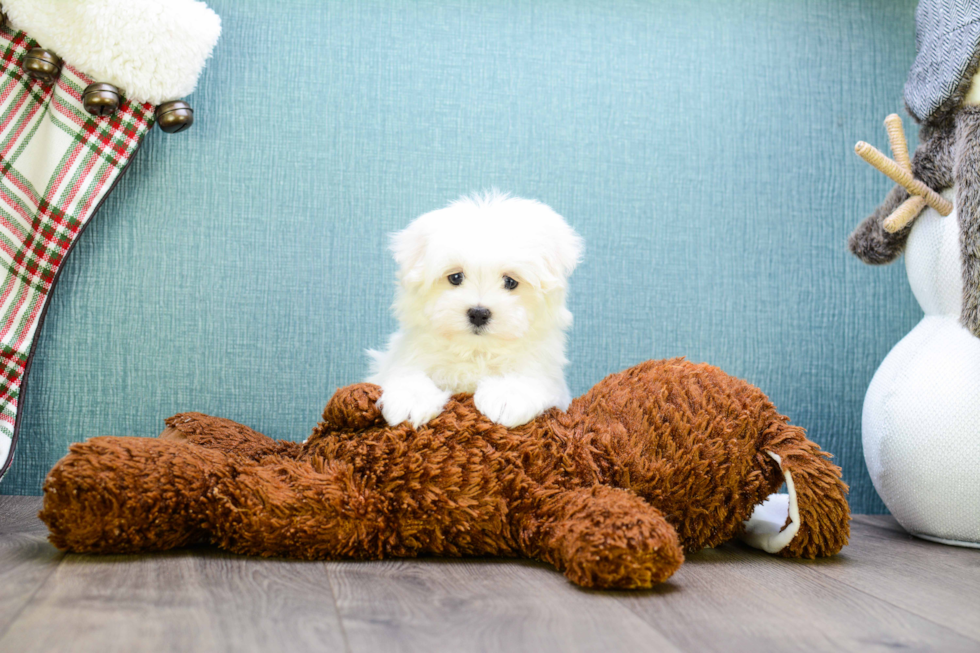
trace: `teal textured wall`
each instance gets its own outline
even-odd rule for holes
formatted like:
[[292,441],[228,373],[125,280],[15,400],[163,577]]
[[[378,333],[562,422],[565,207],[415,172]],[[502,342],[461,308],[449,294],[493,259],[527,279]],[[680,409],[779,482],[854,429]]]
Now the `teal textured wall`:
[[155,435],[172,412],[198,409],[242,421],[276,438],[305,439],[334,388],[359,380],[367,369],[363,348],[380,345],[395,325],[389,314],[394,268],[384,248],[386,233],[462,194],[493,186],[555,206],[587,239],[587,257],[572,279],[569,383],[577,394],[607,374],[645,359],[682,355],[715,364],[760,386],[842,464],[856,512],[882,511],[862,462],[860,416],[864,392],[877,364],[920,317],[900,264],[881,269],[865,267],[846,253],[846,236],[886,193],[890,183],[851,153],[860,138],[885,146],[884,115],[901,110],[902,84],[914,54],[913,0],[852,0],[421,2],[212,0],[225,25],[222,39],[192,101],[198,123],[183,135],[151,133],[133,165],[71,256],[53,296],[26,393],[21,439],[2,493],[38,494],[44,474],[73,441],[100,434]]

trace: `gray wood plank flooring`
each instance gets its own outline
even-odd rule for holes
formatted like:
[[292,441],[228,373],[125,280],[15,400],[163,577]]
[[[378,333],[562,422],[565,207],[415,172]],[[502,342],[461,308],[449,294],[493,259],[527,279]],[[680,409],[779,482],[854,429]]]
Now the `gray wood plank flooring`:
[[204,547],[153,555],[100,557],[62,554],[46,543],[44,526],[36,518],[40,498],[0,496],[0,653],[42,651],[290,651],[405,652],[524,651],[865,651],[902,649],[912,651],[980,651],[980,550],[949,547],[911,538],[888,516],[856,516],[851,545],[835,558],[816,561],[784,560],[734,544],[693,554],[674,577],[651,592],[604,592],[579,590],[546,565],[523,560],[483,559],[441,559],[327,563],[243,558]]

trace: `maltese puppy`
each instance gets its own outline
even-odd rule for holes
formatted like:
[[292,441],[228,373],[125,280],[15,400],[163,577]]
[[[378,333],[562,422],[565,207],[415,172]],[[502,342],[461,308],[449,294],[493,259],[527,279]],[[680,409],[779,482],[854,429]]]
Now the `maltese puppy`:
[[542,203],[495,193],[461,199],[442,209],[427,213],[391,237],[391,249],[398,267],[396,298],[393,307],[400,326],[384,352],[368,351],[373,360],[372,374],[366,381],[380,385],[383,391],[379,404],[388,425],[409,421],[415,428],[437,416],[454,393],[473,393],[476,407],[490,420],[509,427],[524,424],[553,406],[565,410],[572,399],[564,377],[566,332],[573,319],[565,304],[567,279],[582,257],[582,240],[560,215]]

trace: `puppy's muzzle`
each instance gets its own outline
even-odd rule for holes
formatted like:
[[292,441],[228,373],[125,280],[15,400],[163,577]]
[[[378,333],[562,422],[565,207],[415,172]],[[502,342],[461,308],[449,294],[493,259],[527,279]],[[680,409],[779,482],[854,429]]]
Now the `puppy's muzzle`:
[[490,310],[481,306],[468,308],[467,315],[469,321],[474,327],[479,328],[487,324],[490,320],[492,314]]

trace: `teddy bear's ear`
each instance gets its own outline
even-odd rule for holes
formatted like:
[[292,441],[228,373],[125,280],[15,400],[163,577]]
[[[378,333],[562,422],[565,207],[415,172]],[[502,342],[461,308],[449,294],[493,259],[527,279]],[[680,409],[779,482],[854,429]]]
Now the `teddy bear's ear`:
[[403,230],[391,234],[389,247],[398,266],[397,278],[405,284],[416,285],[424,279],[424,262],[428,245],[428,235],[424,225],[420,220],[416,220]]

